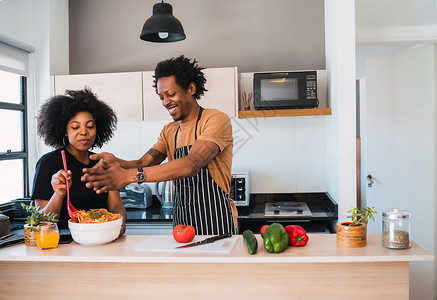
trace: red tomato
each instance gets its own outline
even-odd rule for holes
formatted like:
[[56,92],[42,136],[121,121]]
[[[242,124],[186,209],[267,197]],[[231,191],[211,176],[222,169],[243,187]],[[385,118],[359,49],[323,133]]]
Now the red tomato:
[[267,227],[268,229],[269,225],[263,225],[260,230],[261,237],[263,238],[263,234]]
[[190,225],[186,225],[180,224],[176,226],[175,226],[173,230],[173,236],[176,241],[182,243],[186,243],[190,242],[194,239],[195,235],[195,228]]

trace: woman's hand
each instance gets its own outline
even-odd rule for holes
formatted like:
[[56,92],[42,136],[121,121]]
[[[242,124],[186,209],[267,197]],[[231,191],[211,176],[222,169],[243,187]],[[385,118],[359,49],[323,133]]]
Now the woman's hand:
[[67,192],[67,186],[66,184],[68,179],[69,187],[73,186],[72,185],[72,180],[71,171],[59,170],[58,172],[53,175],[52,176],[51,184],[53,189],[55,193],[61,196],[64,196]]

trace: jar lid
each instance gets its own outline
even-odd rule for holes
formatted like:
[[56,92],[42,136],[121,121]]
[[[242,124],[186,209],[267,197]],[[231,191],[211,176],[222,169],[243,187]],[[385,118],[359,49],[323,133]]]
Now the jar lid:
[[382,214],[383,218],[392,219],[390,220],[405,219],[409,219],[411,216],[410,212],[406,211],[406,210],[394,208],[394,209],[384,211]]

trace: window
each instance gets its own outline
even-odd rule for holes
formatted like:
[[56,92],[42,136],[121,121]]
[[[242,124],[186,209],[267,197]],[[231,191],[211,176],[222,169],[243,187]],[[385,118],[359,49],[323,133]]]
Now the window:
[[27,78],[23,76],[11,72],[0,70],[0,176],[0,204],[10,201],[14,199],[29,196],[28,161],[27,114],[26,89]]

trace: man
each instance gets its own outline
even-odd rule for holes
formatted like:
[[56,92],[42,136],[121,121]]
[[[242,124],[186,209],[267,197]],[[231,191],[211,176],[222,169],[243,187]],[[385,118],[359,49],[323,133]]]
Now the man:
[[[212,235],[235,232],[234,219],[236,219],[236,210],[229,197],[233,143],[231,122],[227,115],[215,109],[203,109],[197,102],[206,90],[204,86],[206,81],[201,67],[197,66],[197,61],[180,56],[158,63],[155,70],[154,87],[161,100],[162,104],[168,111],[174,121],[167,124],[162,130],[154,146],[138,160],[128,161],[120,159],[109,153],[93,154],[91,159],[100,159],[100,163],[91,169],[84,169],[85,174],[82,179],[89,188],[93,188],[98,193],[121,188],[133,182],[155,182],[175,180],[175,188],[173,225],[181,224],[194,226],[198,235]],[[167,156],[169,162],[161,164]]]

